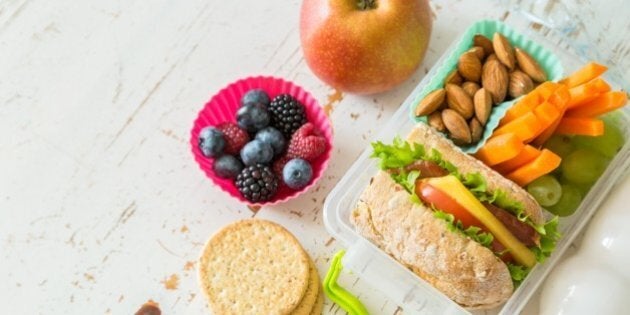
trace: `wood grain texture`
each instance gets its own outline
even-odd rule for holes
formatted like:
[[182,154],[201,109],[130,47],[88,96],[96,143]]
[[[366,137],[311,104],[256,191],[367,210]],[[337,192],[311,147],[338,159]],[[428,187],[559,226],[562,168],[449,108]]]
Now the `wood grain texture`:
[[[137,1],[8,0],[0,2],[0,187],[0,298],[12,302],[0,305],[3,313],[28,314],[76,314],[88,310],[94,314],[129,314],[149,299],[157,301],[165,314],[201,314],[209,312],[197,287],[195,261],[206,239],[226,223],[254,216],[279,222],[299,238],[323,276],[331,255],[342,247],[323,228],[321,209],[325,196],[368,143],[464,27],[481,18],[509,19],[511,14],[493,1],[435,1],[432,5],[434,25],[430,46],[422,65],[411,78],[393,91],[369,97],[343,94],[318,81],[304,63],[299,44],[298,20],[300,0],[274,1]],[[235,79],[257,74],[275,75],[292,80],[314,93],[330,114],[335,132],[333,159],[323,179],[307,194],[281,205],[264,208],[255,213],[220,192],[196,167],[188,146],[189,131],[200,107],[219,89]],[[602,6],[591,0],[569,0],[567,5],[580,6],[575,12],[587,22],[589,34],[602,46],[610,48],[611,60],[628,69],[627,20],[604,18],[629,8],[625,1],[616,1],[617,7]],[[365,301],[369,309],[380,314],[401,314],[398,307],[348,273],[339,281]],[[338,307],[326,300],[323,312],[327,314],[342,314]],[[174,290],[165,287],[166,281],[179,278]]]

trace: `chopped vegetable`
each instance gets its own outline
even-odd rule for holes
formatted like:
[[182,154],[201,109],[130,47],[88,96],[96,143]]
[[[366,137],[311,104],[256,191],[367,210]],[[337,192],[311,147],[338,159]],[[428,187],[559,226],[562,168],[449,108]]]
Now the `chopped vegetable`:
[[589,102],[573,108],[567,111],[567,116],[574,117],[595,117],[606,113],[612,111],[625,105],[627,102],[628,95],[622,91],[613,91],[611,92],[607,92],[600,95]]
[[530,145],[525,145],[522,151],[514,158],[494,166],[495,170],[502,174],[506,174],[529,162],[533,160],[541,154],[541,151]]
[[565,117],[560,122],[554,133],[560,134],[575,135],[596,136],[600,136],[604,134],[604,124],[602,120],[591,118]]
[[540,155],[530,162],[520,167],[505,176],[521,186],[525,186],[537,178],[553,171],[560,165],[561,159],[558,155],[547,149],[543,149]]
[[600,78],[596,78],[588,82],[574,87],[569,90],[570,96],[570,100],[566,108],[571,108],[582,105],[593,100],[602,93],[610,91],[610,86],[607,82]]
[[499,126],[502,126],[514,120],[532,110],[542,102],[543,100],[540,94],[531,92],[524,96],[521,100],[517,101],[514,105],[507,110],[504,116],[501,120]]
[[508,133],[491,137],[484,145],[483,147],[479,149],[475,155],[475,157],[481,160],[487,165],[492,166],[511,159],[517,156],[522,150],[524,146],[523,142],[513,133]]
[[539,122],[537,117],[530,111],[518,118],[513,120],[501,127],[500,127],[494,131],[493,136],[498,136],[504,134],[512,133],[518,137],[521,141],[525,142],[539,134],[542,126]]
[[463,206],[458,202],[461,198],[453,193],[455,192],[449,190],[445,192],[433,186],[425,180],[420,180],[416,186],[416,190],[415,192],[418,196],[425,204],[430,205],[444,212],[454,216],[456,219],[462,223],[464,228],[472,226],[478,227],[483,229],[484,225]]
[[591,62],[586,65],[559,82],[571,88],[587,82],[599,76],[604,73],[607,69],[607,67],[600,64],[593,62]]

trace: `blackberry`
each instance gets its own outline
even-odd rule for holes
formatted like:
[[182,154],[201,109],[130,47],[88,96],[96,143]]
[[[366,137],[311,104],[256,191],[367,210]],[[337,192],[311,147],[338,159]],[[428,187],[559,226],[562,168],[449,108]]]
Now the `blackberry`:
[[282,94],[273,98],[268,108],[271,115],[271,125],[275,127],[283,133],[286,139],[290,139],[291,135],[304,124],[307,122],[305,110],[303,105],[289,94]]
[[255,164],[244,168],[236,177],[235,184],[243,197],[252,202],[262,202],[270,200],[275,194],[278,188],[278,179],[270,167],[260,164]]

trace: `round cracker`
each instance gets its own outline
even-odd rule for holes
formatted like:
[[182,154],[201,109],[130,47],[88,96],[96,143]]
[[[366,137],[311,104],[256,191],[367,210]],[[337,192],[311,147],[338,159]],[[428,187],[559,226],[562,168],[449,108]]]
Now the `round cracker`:
[[249,219],[233,223],[225,227],[212,237],[206,245],[199,262],[199,271],[200,283],[212,309],[215,314],[288,314],[300,303],[308,286],[309,278],[309,258],[295,237],[283,227],[273,222],[255,219]]
[[316,303],[310,313],[310,315],[321,315],[323,310],[324,302],[324,294],[320,289],[319,292]]
[[303,298],[299,305],[293,310],[292,315],[309,315],[315,304],[319,293],[319,281],[320,281],[317,269],[311,259],[309,259],[309,271],[310,271],[308,287],[307,288]]

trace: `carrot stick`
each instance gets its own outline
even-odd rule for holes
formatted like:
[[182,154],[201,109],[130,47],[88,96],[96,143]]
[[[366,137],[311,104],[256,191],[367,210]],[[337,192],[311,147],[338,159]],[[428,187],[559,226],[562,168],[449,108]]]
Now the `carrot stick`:
[[533,160],[541,154],[541,151],[530,145],[525,145],[522,151],[515,157],[511,159],[493,166],[493,169],[502,174],[506,174],[511,172],[521,166]]
[[500,135],[491,137],[477,153],[475,153],[475,157],[482,161],[489,166],[495,165],[513,158],[521,152],[524,146],[521,140],[513,133],[507,133]]
[[571,96],[569,90],[566,86],[562,85],[555,90],[554,90],[553,94],[549,96],[548,101],[559,109],[563,110],[567,108],[569,101],[570,103]]
[[591,101],[601,94],[610,91],[610,85],[604,80],[600,78],[596,78],[581,85],[576,86],[568,90],[571,96],[567,107],[570,108],[576,107]]
[[518,118],[508,123],[503,126],[498,128],[493,132],[493,136],[496,136],[508,133],[512,133],[516,135],[520,140],[524,142],[534,137],[541,132],[541,126],[536,116],[530,111]]
[[538,93],[532,93],[530,92],[520,100],[507,110],[504,116],[500,121],[499,126],[502,126],[515,119],[531,111],[543,101],[541,97]]
[[625,105],[627,101],[628,95],[622,91],[613,91],[611,92],[607,92],[600,95],[591,101],[582,105],[578,106],[567,111],[567,116],[574,117],[595,117],[621,107]]
[[561,119],[562,111],[557,108],[549,102],[545,102],[534,109],[534,114],[538,120],[539,126],[538,132],[537,132],[525,141],[530,142],[544,132],[548,128],[557,120]]
[[559,166],[561,162],[561,158],[551,151],[547,149],[543,149],[541,153],[533,160],[527,163],[508,174],[506,177],[521,186],[525,186],[537,178],[551,172]]
[[529,93],[538,93],[542,98],[544,100],[548,99],[557,89],[561,87],[561,85],[550,81],[546,81],[538,86],[531,92]]
[[558,134],[575,135],[595,136],[599,136],[604,134],[604,124],[602,120],[590,118],[563,117],[554,133]]
[[593,62],[591,62],[586,65],[559,82],[571,88],[587,82],[599,76],[604,73],[607,69],[607,67],[600,64]]

